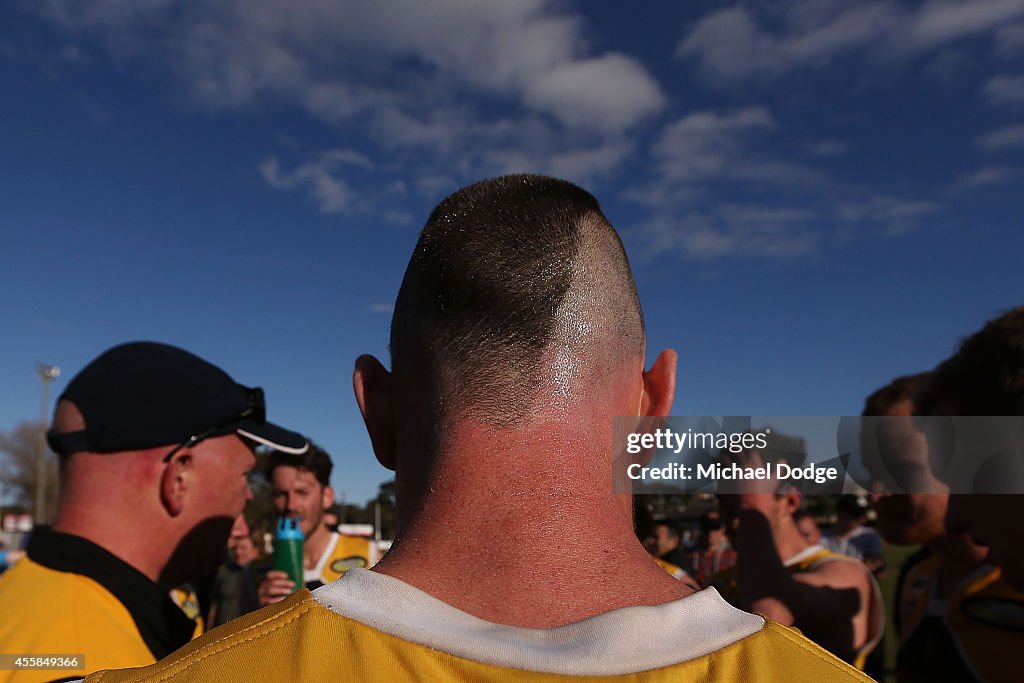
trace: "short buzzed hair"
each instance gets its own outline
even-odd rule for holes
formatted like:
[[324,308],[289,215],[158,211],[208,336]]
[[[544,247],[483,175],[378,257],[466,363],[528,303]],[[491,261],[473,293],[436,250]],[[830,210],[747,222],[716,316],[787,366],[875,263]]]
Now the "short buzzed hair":
[[943,403],[954,413],[960,415],[1009,416],[1024,415],[1024,305],[1010,310],[985,324],[983,328],[964,340],[955,354],[937,367],[915,396],[915,413],[932,416]]
[[570,353],[569,365],[591,352],[596,344],[612,344],[618,357],[644,351],[644,326],[636,289],[622,243],[591,194],[566,181],[535,175],[513,175],[483,181],[454,192],[434,209],[421,233],[398,295],[391,331],[392,364],[396,372],[410,373],[431,392],[437,419],[454,411],[497,426],[516,425],[532,414],[533,400],[548,381],[558,383],[560,353]]

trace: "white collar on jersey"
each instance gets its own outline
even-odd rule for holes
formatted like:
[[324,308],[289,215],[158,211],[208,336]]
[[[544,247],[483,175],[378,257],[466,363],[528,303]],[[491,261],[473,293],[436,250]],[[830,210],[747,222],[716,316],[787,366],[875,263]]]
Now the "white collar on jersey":
[[327,544],[313,569],[304,569],[304,581],[308,583],[312,581],[324,581],[323,576],[328,560],[333,553],[341,537],[340,533],[334,532],[330,534],[330,539]]
[[814,544],[793,555],[784,561],[784,566],[788,568],[797,564],[805,559],[825,550],[825,547],[821,544]]
[[761,630],[765,619],[729,606],[713,588],[658,606],[637,606],[618,609],[575,623],[551,629],[530,629],[491,623],[457,609],[396,578],[356,567],[339,579],[312,592],[315,600],[326,608],[391,635],[457,656],[496,666],[553,674],[598,676],[626,674],[663,667],[704,656]]

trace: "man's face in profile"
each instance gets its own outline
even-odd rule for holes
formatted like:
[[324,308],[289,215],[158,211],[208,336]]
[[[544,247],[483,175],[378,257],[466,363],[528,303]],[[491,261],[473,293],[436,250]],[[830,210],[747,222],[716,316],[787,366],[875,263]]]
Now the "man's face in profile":
[[187,567],[184,571],[185,576],[202,576],[214,570],[226,558],[231,530],[238,520],[246,504],[252,497],[249,476],[256,463],[251,442],[244,441],[234,433],[204,440],[190,447],[195,484],[188,497],[185,512],[194,523],[190,531],[181,542],[175,553]]
[[976,544],[989,547],[987,561],[1000,567],[1006,583],[1017,589],[1024,589],[1024,547],[1020,535],[1024,520],[1024,498],[1020,470],[1024,463],[1019,418],[979,417],[940,417],[968,411],[948,400],[938,402],[931,415],[924,420],[925,432],[932,463],[943,468],[946,483],[956,487],[957,492],[950,496],[945,524],[950,533],[968,533]]
[[[873,418],[871,436],[866,435],[869,430],[862,431],[862,450],[877,449],[877,458],[867,459],[877,484],[871,498],[878,517],[878,530],[887,541],[901,545],[909,545],[929,542],[945,533],[945,519],[948,496],[948,488],[934,476],[930,465],[927,439],[914,423],[911,416],[913,405],[909,398],[895,403],[885,416]],[[888,486],[882,483],[891,479],[898,492],[890,491]],[[872,437],[874,442],[866,443]]]

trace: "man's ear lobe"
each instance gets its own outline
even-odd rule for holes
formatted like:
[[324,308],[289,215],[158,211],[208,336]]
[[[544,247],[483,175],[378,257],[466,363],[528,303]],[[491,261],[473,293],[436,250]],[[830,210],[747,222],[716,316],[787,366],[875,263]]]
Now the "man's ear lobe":
[[353,376],[354,393],[377,459],[383,466],[391,470],[396,469],[394,405],[392,395],[392,376],[376,358],[370,355],[361,355],[356,361]]
[[184,450],[178,452],[164,468],[160,484],[161,501],[164,507],[172,517],[178,516],[184,509],[186,496],[193,474],[193,459],[190,451]]
[[673,349],[666,349],[661,352],[650,369],[643,373],[643,394],[640,407],[642,416],[655,416],[664,417],[670,414],[674,399],[676,380],[677,354]]

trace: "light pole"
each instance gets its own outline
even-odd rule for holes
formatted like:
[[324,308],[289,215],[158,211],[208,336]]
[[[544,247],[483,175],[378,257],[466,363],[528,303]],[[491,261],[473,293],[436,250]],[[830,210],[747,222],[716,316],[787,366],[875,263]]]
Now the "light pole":
[[49,365],[37,364],[37,373],[41,381],[41,413],[37,452],[37,474],[35,500],[35,511],[34,524],[42,523],[45,512],[45,487],[46,469],[45,465],[46,447],[46,433],[48,421],[48,394],[49,384],[60,375],[60,367]]

